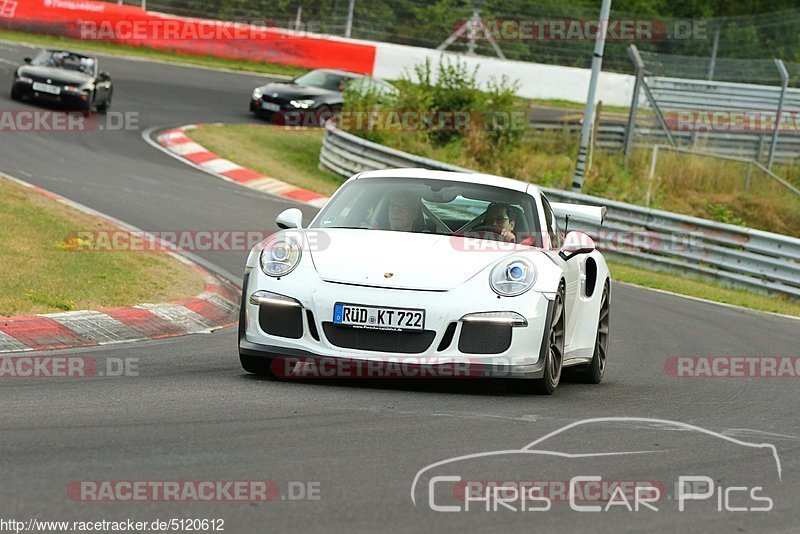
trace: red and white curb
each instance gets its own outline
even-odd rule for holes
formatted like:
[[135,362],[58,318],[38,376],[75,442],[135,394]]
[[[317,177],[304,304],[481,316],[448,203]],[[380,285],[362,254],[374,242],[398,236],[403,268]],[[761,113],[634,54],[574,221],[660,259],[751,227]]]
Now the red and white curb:
[[[193,297],[170,303],[141,304],[136,306],[49,314],[39,314],[9,317],[0,317],[0,353],[102,345],[149,339],[155,339],[207,332],[236,324],[238,317],[238,305],[239,291],[234,285],[215,276],[190,260],[176,253],[168,252],[176,259],[194,268],[203,275],[205,282],[204,291]],[[87,207],[13,177],[0,173],[1,177],[31,189],[59,202],[129,230],[133,228]]]
[[157,143],[176,156],[213,175],[249,188],[298,201],[317,207],[321,207],[327,202],[328,197],[311,191],[300,188],[240,166],[211,152],[185,135],[186,130],[198,127],[198,125],[186,125],[162,132],[156,137]]

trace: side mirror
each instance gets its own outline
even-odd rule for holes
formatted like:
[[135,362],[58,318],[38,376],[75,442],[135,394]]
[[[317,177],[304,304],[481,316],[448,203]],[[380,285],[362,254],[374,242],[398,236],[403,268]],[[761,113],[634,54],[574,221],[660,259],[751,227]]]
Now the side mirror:
[[282,229],[302,229],[302,223],[303,215],[300,209],[296,208],[290,208],[280,213],[276,218],[276,225]]
[[32,58],[28,57],[25,57],[23,61],[25,62],[23,63],[30,64],[32,62]]
[[99,74],[99,79],[103,81],[107,81],[110,80],[111,76],[109,72],[107,71],[101,71]]
[[571,231],[566,236],[559,255],[566,261],[577,255],[590,253],[596,249],[595,243],[591,237],[581,232],[575,231]]

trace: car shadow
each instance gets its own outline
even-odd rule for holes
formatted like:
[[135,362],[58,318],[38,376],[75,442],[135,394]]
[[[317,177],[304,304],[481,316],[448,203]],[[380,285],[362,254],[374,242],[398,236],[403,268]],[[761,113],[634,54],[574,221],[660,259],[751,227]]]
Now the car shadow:
[[[251,374],[243,374],[240,379],[256,382],[266,382],[287,384],[310,385],[317,387],[378,390],[389,391],[482,396],[536,397],[541,395],[510,390],[508,379],[494,378],[430,378],[426,379],[414,378],[299,378],[281,378],[260,376]],[[554,396],[565,393],[577,385],[575,381],[570,380],[561,383]]]

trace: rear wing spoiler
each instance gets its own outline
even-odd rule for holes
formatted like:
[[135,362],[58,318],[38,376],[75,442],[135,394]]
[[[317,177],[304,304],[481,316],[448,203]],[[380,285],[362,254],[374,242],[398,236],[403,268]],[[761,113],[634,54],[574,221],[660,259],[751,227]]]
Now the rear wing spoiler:
[[560,218],[568,217],[572,220],[576,220],[598,226],[603,224],[607,209],[605,206],[592,206],[577,204],[551,202],[550,205],[555,215]]

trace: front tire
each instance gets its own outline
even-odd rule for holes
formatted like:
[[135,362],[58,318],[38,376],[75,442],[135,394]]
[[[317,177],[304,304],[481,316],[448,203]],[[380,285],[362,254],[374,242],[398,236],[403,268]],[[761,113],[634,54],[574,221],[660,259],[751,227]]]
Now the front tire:
[[12,100],[17,101],[23,100],[22,99],[21,95],[19,92],[16,87],[12,87],[10,96]]
[[583,382],[593,384],[598,384],[602,382],[606,369],[607,361],[609,330],[610,300],[610,286],[608,280],[605,285],[601,299],[601,306],[598,321],[597,334],[593,358],[589,365],[577,375]]
[[553,301],[553,308],[550,323],[550,328],[547,334],[547,349],[545,357],[544,372],[542,379],[530,380],[516,380],[511,383],[511,388],[515,390],[543,395],[552,395],[556,390],[560,382],[562,372],[565,341],[565,327],[566,323],[565,310],[565,286],[563,280]]
[[112,100],[113,92],[109,92],[109,93],[106,99],[103,103],[102,105],[98,105],[97,108],[98,113],[102,114],[106,114],[109,109],[111,105]]

